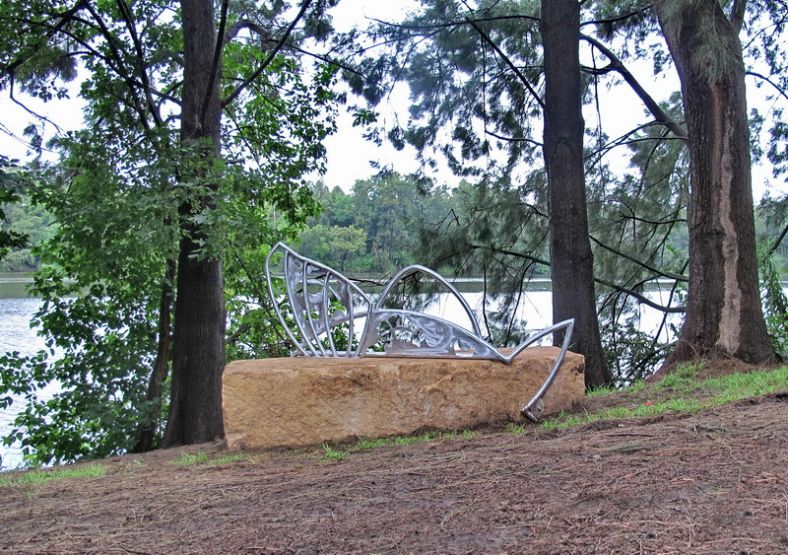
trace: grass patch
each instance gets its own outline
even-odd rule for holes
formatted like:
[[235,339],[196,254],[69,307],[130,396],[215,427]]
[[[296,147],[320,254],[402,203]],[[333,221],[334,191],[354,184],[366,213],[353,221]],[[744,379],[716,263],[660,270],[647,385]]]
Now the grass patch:
[[384,447],[390,444],[389,439],[387,438],[379,438],[375,439],[363,438],[359,439],[353,448],[354,451],[363,451],[376,449]]
[[439,432],[427,432],[419,435],[403,436],[398,436],[393,439],[393,444],[399,446],[406,446],[428,442],[432,440],[437,439],[443,436],[445,437],[449,434],[442,434]]
[[646,386],[645,380],[640,379],[628,386],[622,388],[618,388],[613,386],[594,389],[586,393],[586,398],[596,398],[603,397],[618,393],[637,393],[644,390]]
[[250,459],[251,455],[244,453],[234,453],[220,456],[208,461],[207,460],[207,464],[212,466],[217,465],[231,464],[232,463],[246,461]]
[[518,424],[511,422],[505,426],[505,431],[514,435],[520,435],[525,432],[526,428],[524,424]]
[[323,455],[321,456],[321,460],[331,462],[336,462],[340,461],[344,459],[350,455],[349,451],[335,449],[330,446],[325,442],[322,447],[323,449]]
[[456,431],[443,432],[431,431],[415,435],[389,437],[387,438],[364,438],[360,439],[350,448],[350,452],[358,452],[371,450],[391,446],[406,446],[438,440],[451,440],[456,439],[469,440],[474,438],[479,434],[472,430],[466,429],[460,432]]
[[52,481],[69,479],[92,478],[104,477],[107,469],[103,466],[98,464],[92,464],[92,465],[69,468],[65,468],[46,470],[35,470],[10,474],[6,476],[0,475],[0,486],[37,485]]
[[744,399],[788,390],[788,366],[774,370],[732,374],[700,381],[696,376],[702,368],[700,364],[684,365],[650,387],[657,399],[633,406],[607,407],[594,412],[572,413],[563,412],[544,422],[542,426],[544,430],[565,429],[600,421],[656,416],[667,413],[692,413],[739,401]]
[[469,429],[466,429],[461,432],[460,437],[464,440],[470,440],[476,438],[478,435],[478,433],[474,431]]
[[177,459],[171,462],[174,464],[184,466],[192,466],[204,464],[208,461],[208,455],[203,452],[196,453],[184,453]]
[[689,394],[697,390],[700,385],[697,375],[703,369],[704,363],[700,362],[698,363],[688,364],[679,366],[676,370],[664,377],[653,385],[654,391],[668,391],[678,394]]
[[208,454],[203,452],[193,453],[194,454],[186,453],[182,454],[178,459],[171,461],[171,464],[186,466],[208,465],[213,466],[220,465],[249,460],[253,456],[248,453],[229,453],[224,455],[220,455],[214,458],[210,458]]

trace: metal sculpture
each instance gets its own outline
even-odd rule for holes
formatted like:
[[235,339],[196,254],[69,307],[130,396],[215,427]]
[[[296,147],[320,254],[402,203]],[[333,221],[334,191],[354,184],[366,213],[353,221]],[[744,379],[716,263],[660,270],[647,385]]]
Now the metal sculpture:
[[[309,357],[407,357],[492,359],[508,364],[526,348],[553,332],[565,330],[559,353],[544,383],[521,410],[522,415],[537,423],[543,407],[541,399],[553,382],[570,344],[574,320],[566,320],[539,331],[511,351],[503,353],[484,340],[476,315],[458,290],[441,275],[425,266],[412,265],[400,270],[385,286],[382,292],[374,301],[355,284],[336,270],[301,255],[280,242],[275,245],[266,258],[266,277],[275,312],[298,354]],[[386,307],[390,294],[399,283],[411,276],[420,273],[427,275],[443,286],[460,303],[470,322],[470,329],[442,318],[415,311]],[[276,293],[271,267],[274,256],[283,256],[284,293]]]

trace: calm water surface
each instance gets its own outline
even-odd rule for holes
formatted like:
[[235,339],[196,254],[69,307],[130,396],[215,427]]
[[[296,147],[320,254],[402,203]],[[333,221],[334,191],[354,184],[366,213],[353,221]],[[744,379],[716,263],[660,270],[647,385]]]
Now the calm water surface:
[[[45,347],[44,340],[36,334],[35,330],[30,328],[30,320],[40,304],[40,299],[22,298],[0,298],[0,353],[12,352],[17,351],[22,355],[32,354]],[[2,469],[16,468],[22,462],[21,453],[18,446],[7,447],[0,444],[0,453]],[[0,439],[4,436],[11,426],[11,422],[21,408],[21,400],[15,399],[10,408],[0,409]]]

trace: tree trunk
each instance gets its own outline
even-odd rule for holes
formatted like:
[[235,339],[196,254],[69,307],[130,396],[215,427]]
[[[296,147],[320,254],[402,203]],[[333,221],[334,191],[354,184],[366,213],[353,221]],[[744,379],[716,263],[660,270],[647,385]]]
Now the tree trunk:
[[[194,221],[195,212],[210,210],[214,201],[209,194],[181,207],[181,227],[183,235],[180,242],[175,309],[172,388],[170,413],[164,446],[212,441],[224,436],[221,407],[221,375],[225,361],[224,343],[225,315],[221,263],[218,259],[200,254],[200,245],[206,239],[204,231]],[[184,76],[181,121],[181,142],[192,146],[194,158],[183,171],[182,180],[201,180],[214,157],[219,157],[221,109],[217,77],[212,79],[214,53],[216,42],[214,19],[214,2],[210,0],[182,0],[184,51]]]
[[146,397],[146,401],[150,404],[146,417],[140,425],[138,431],[138,439],[131,451],[135,453],[147,452],[155,448],[156,432],[159,423],[161,409],[162,387],[168,375],[170,361],[171,331],[171,316],[173,285],[176,270],[175,261],[170,259],[167,263],[167,268],[164,276],[160,301],[159,316],[158,345],[156,357],[149,381]]
[[668,364],[703,357],[732,357],[751,363],[762,363],[776,358],[770,343],[761,308],[758,280],[751,179],[751,166],[744,69],[741,46],[738,37],[742,4],[736,1],[733,12],[738,22],[729,21],[716,0],[695,0],[691,2],[665,1],[655,3],[660,25],[680,77],[689,142],[690,166],[689,237],[689,277],[686,319],[678,344],[668,360]]
[[579,3],[575,0],[542,0],[541,30],[544,52],[545,84],[544,154],[549,186],[549,215],[553,316],[554,323],[569,318],[575,319],[572,348],[586,357],[586,386],[591,388],[611,383],[611,376],[605,362],[599,332],[593,274],[593,256],[589,240],[583,160],[583,144],[584,122],[582,116],[581,77],[579,61]]

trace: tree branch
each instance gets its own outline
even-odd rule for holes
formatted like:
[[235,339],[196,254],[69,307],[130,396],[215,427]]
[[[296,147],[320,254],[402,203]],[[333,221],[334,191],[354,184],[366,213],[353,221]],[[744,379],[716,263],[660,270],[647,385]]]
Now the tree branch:
[[147,105],[157,127],[162,126],[162,120],[153,98],[145,64],[144,50],[137,34],[131,12],[125,0],[117,0],[117,4],[121,13],[132,40],[137,57],[139,67],[140,77]]
[[589,25],[609,25],[642,15],[652,8],[652,4],[648,4],[640,9],[622,15],[616,16],[611,18],[587,21],[580,24],[581,27]]
[[685,313],[687,308],[678,306],[680,307],[663,306],[649,299],[643,295],[633,290],[620,286],[616,284],[600,278],[594,277],[594,281],[600,284],[635,298],[642,303],[655,309],[665,313]]
[[480,35],[485,42],[493,48],[493,49],[511,69],[531,94],[544,111],[545,106],[544,103],[533,87],[525,76],[514,64],[509,58],[498,46],[474,21],[467,17],[465,21],[469,22]]
[[46,38],[39,43],[37,47],[33,48],[27,56],[21,56],[4,67],[1,70],[11,76],[13,76],[16,70],[33,56],[48,40],[62,29],[75,15],[78,11],[86,5],[86,0],[78,0],[74,6],[59,16],[60,19],[57,24],[52,27]]
[[504,16],[495,16],[479,18],[472,18],[466,17],[462,20],[455,20],[443,23],[421,24],[393,23],[375,18],[368,18],[369,20],[382,25],[401,29],[424,30],[433,30],[451,27],[456,27],[468,24],[509,20],[526,20],[536,22],[542,21],[540,17],[527,15],[508,15]]
[[223,0],[221,7],[220,24],[217,36],[209,79],[208,85],[206,89],[205,96],[201,107],[199,120],[204,127],[215,82],[218,76],[219,66],[221,58],[221,53],[224,43],[224,37],[226,26],[229,0]]
[[268,54],[259,67],[225,99],[222,103],[223,108],[230,104],[254,81],[260,76],[284,45],[296,25],[304,15],[312,0],[304,0],[304,1],[297,15],[289,25],[273,49]]
[[658,220],[651,220],[634,215],[631,208],[628,207],[630,211],[630,215],[628,215],[621,213],[618,222],[620,223],[626,220],[632,220],[655,226],[676,224],[679,223],[685,223],[687,222],[686,218],[677,218]]
[[746,71],[744,75],[749,75],[761,79],[765,81],[769,84],[776,89],[777,92],[787,100],[788,100],[788,95],[780,86],[773,82],[770,78],[759,73],[754,71]]
[[[16,21],[32,26],[39,26],[53,32],[58,32],[72,40],[83,47],[84,51],[74,50],[68,51],[68,56],[89,56],[103,61],[115,73],[125,79],[124,74],[117,66],[113,59],[100,52],[82,38],[66,29],[60,28],[42,21],[37,21],[23,18]],[[168,90],[160,91],[151,87],[149,90],[153,96],[172,102],[178,105],[181,105],[180,99],[170,95]],[[100,28],[95,25],[90,21],[74,15],[71,19],[81,23],[95,30],[100,31]],[[142,83],[131,76],[127,76],[136,87],[143,87]]]
[[135,87],[138,85],[124,68],[124,63],[116,44],[115,38],[111,33],[106,24],[100,16],[93,8],[87,0],[84,4],[96,22],[109,47],[113,57],[117,65],[116,71],[126,84],[129,90],[134,111],[136,111],[140,119],[141,124],[146,131],[150,129],[146,114],[137,96]]
[[[285,42],[284,46],[294,51],[316,59],[328,64],[335,66],[354,74],[364,77],[362,73],[356,69],[338,60],[325,55],[306,50],[291,42]],[[255,23],[247,20],[242,20],[244,21],[234,24],[225,40],[225,44],[231,40],[230,33],[236,34],[241,29],[248,29],[256,34],[265,42],[274,42],[265,30]]]
[[330,65],[338,67],[346,71],[362,77],[365,77],[363,73],[352,67],[336,59],[313,52],[307,51],[292,43],[286,42],[284,46],[294,51],[316,59]]
[[747,0],[734,0],[733,6],[731,11],[730,20],[731,25],[735,30],[737,35],[741,32],[746,12]]
[[59,133],[62,133],[62,129],[54,122],[45,116],[36,112],[30,108],[25,104],[16,98],[14,94],[14,87],[15,81],[13,77],[10,79],[9,92],[9,96],[10,100],[19,106],[28,113],[41,121],[48,123],[54,127]]
[[[632,296],[642,303],[657,310],[668,313],[684,313],[686,309],[683,307],[666,307],[652,301],[643,295],[635,291],[594,276],[594,281],[620,292]],[[473,249],[489,250],[496,253],[508,255],[526,259],[535,263],[550,267],[550,262],[532,255],[509,250],[497,248],[491,245],[487,246],[481,245],[468,244],[469,247]]]
[[664,112],[658,104],[645,90],[628,70],[623,63],[614,53],[598,40],[585,34],[581,34],[581,38],[601,51],[610,61],[613,68],[620,74],[650,111],[657,121],[665,125],[679,138],[687,140],[688,136],[687,131]]
[[539,147],[544,146],[540,142],[527,138],[521,138],[507,137],[500,135],[495,132],[488,130],[485,126],[484,133],[498,139],[509,142],[526,142],[534,145]]
[[788,223],[783,229],[780,234],[769,248],[766,253],[767,258],[773,254],[777,249],[780,245],[782,241],[788,233]]
[[664,272],[646,263],[641,261],[634,257],[620,251],[603,243],[592,235],[589,234],[590,241],[591,240],[602,248],[608,251],[634,263],[650,271],[659,276],[679,281],[686,282],[688,281],[688,277],[670,272]]

